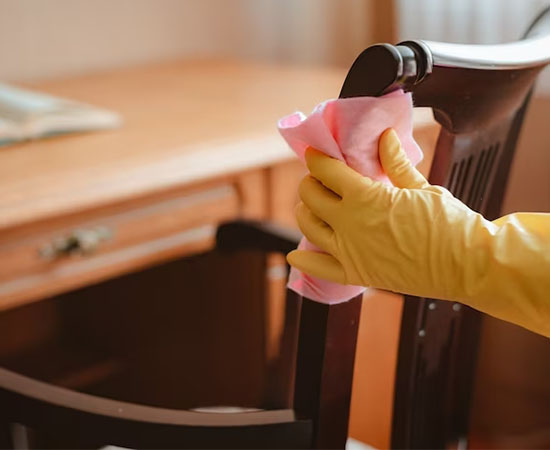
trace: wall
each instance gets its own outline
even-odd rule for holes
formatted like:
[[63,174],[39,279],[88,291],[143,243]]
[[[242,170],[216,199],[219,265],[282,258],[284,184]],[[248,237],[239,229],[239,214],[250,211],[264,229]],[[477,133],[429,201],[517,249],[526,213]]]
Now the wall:
[[222,0],[0,0],[0,80],[29,80],[62,76],[144,62],[189,56],[233,56],[313,64],[332,63],[349,65],[360,50],[373,42],[373,30],[379,31],[379,25],[371,23],[376,14],[374,0]]

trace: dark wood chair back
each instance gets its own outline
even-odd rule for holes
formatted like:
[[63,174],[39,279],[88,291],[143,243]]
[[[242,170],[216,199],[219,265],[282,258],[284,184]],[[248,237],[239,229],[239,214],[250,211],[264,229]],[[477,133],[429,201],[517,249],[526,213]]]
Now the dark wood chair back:
[[[539,15],[521,41],[500,45],[485,46],[450,44],[422,41],[406,41],[395,46],[384,44],[369,47],[357,59],[349,72],[341,92],[341,97],[370,95],[375,96],[400,88],[412,92],[415,105],[433,108],[435,119],[442,125],[429,178],[431,183],[444,186],[465,203],[489,219],[494,219],[499,216],[517,141],[533,85],[539,72],[550,62],[550,7]],[[481,320],[481,314],[469,308],[449,302],[406,296],[402,318],[395,389],[392,435],[392,448],[446,448],[466,439],[470,404]]]
[[[288,390],[295,385],[291,402],[279,399],[273,401],[273,409],[237,413],[203,412],[162,408],[111,399],[75,391],[5,369],[0,367],[0,448],[20,447],[31,431],[45,433],[49,436],[58,437],[56,447],[62,444],[74,448],[98,448],[107,444],[131,448],[344,448],[346,442],[354,358],[361,299],[357,298],[343,304],[330,306],[313,302],[288,292],[284,352],[286,367],[293,369],[285,377],[284,388]],[[268,225],[248,222],[233,222],[218,228],[216,252],[254,251],[287,253],[297,247],[300,235]]]

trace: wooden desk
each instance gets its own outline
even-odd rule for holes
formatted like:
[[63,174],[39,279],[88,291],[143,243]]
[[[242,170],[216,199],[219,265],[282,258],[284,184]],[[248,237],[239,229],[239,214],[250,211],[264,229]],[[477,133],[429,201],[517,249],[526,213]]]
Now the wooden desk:
[[[36,89],[110,108],[122,114],[126,124],[118,130],[64,136],[0,148],[0,309],[4,309],[160,261],[167,258],[205,249],[212,236],[212,226],[222,220],[241,216],[291,221],[294,186],[303,171],[275,129],[276,119],[296,109],[308,111],[319,101],[337,94],[345,73],[342,69],[297,68],[225,62],[177,62],[134,68],[33,85]],[[92,228],[99,225],[109,227],[114,235],[93,253],[48,259],[39,257],[39,249],[76,228]],[[429,115],[422,113],[417,120],[417,135],[431,133]]]
[[[213,62],[182,62],[155,65],[38,84],[34,87],[47,92],[111,108],[124,116],[125,125],[119,130],[64,136],[0,149],[0,309],[7,308],[179,255],[204,249],[212,236],[212,227],[221,220],[244,216],[261,218],[269,216],[268,168],[294,158],[275,130],[276,118],[297,108],[311,109],[318,100],[337,92],[343,75],[341,70],[292,69],[281,67]],[[114,237],[92,254],[44,260],[39,257],[39,249],[53,239],[65,235],[75,228],[89,228],[103,224],[111,229]]]
[[[164,63],[36,84],[31,86],[46,92],[90,103],[117,111],[124,117],[125,125],[117,130],[63,136],[0,148],[0,310],[6,310],[168,260],[206,250],[211,246],[216,225],[221,221],[242,217],[274,220],[293,225],[293,207],[296,202],[296,187],[305,171],[277,133],[276,124],[278,118],[295,110],[309,111],[320,101],[337,95],[346,70],[331,68],[304,68],[233,62],[192,61]],[[113,237],[100,243],[94,252],[45,257],[40,254],[53,240],[67,236],[76,229],[93,230],[100,226],[109,229]],[[417,139],[424,149],[432,149],[437,131],[429,111],[420,111],[415,117]],[[275,342],[277,326],[272,326],[267,342]],[[268,308],[276,323],[276,307]]]

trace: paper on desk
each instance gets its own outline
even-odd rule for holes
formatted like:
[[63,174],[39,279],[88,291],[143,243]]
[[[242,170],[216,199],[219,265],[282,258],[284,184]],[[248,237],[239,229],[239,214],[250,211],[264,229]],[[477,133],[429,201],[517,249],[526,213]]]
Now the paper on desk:
[[18,88],[0,83],[0,146],[13,142],[28,139],[34,139],[42,137],[79,131],[87,131],[119,127],[122,123],[122,119],[117,113],[78,102]]

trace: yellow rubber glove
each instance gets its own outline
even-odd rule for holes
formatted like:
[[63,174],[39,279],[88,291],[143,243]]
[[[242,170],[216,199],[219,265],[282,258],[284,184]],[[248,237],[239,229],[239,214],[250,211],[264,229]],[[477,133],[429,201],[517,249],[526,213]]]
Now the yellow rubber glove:
[[494,316],[550,337],[550,215],[521,213],[507,216],[491,222],[467,207],[444,188],[431,185],[409,162],[394,131],[388,129],[379,140],[379,153],[381,164],[394,186],[383,184],[362,176],[341,162],[312,149],[307,150],[306,159],[311,175],[303,179],[299,190],[302,201],[296,208],[297,219],[304,236],[328,254],[296,250],[287,255],[289,263],[303,272],[338,283],[368,286],[419,296],[458,301]]

